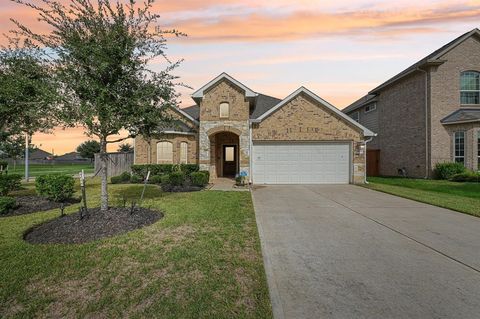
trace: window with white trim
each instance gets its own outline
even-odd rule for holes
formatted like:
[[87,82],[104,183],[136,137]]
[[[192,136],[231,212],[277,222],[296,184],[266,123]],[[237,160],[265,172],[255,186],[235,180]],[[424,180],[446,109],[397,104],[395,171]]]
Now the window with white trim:
[[374,104],[370,104],[365,107],[365,113],[368,113],[372,111],[376,110],[376,103],[372,103]]
[[219,108],[219,114],[220,118],[228,118],[229,116],[229,103],[227,102],[221,102]]
[[454,161],[456,162],[465,164],[465,132],[461,131],[454,133]]
[[180,145],[180,164],[187,164],[188,160],[188,143],[186,142],[181,142]]
[[360,118],[360,112],[356,111],[358,112],[355,112],[351,114],[351,118],[357,122],[359,122]]
[[167,141],[157,142],[157,164],[173,164],[173,144]]
[[476,105],[480,104],[480,73],[475,71],[467,71],[461,73],[461,81],[460,85],[461,89],[460,93],[461,103],[463,105]]

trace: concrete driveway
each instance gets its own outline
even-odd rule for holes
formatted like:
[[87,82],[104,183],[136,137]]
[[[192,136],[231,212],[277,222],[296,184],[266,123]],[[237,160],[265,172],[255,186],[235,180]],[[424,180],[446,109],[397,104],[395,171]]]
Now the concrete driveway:
[[350,185],[318,185],[290,186],[258,186],[252,191],[275,318],[480,318],[480,219],[471,216]]

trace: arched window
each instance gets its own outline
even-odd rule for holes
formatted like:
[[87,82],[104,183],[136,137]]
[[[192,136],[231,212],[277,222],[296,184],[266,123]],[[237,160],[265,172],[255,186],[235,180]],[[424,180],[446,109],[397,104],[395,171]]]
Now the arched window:
[[181,142],[180,145],[180,164],[187,164],[188,160],[188,143],[186,142]]
[[173,162],[173,144],[170,142],[166,141],[162,141],[162,142],[157,143],[157,164],[172,164]]
[[461,84],[460,82],[461,88],[461,105],[475,105],[480,104],[480,73],[475,71],[467,71],[461,73]]
[[229,116],[229,103],[225,102],[221,102],[219,108],[219,114],[220,118],[228,118]]

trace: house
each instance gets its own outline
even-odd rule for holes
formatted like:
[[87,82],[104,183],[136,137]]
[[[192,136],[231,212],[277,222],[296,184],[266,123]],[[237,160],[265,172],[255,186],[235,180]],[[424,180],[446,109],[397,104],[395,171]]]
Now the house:
[[470,170],[480,170],[480,30],[475,29],[455,39],[369,92],[363,97],[344,109],[343,112],[377,134],[369,144],[369,150],[367,156],[367,169],[370,175],[396,175],[400,173],[411,177],[426,178],[432,177],[432,172],[436,163],[447,162],[461,162]]
[[29,160],[31,161],[35,161],[50,160],[53,156],[52,154],[48,152],[38,148],[34,148],[36,149],[31,150],[29,156]]
[[304,87],[298,89],[282,100],[256,92],[224,72],[192,94],[195,105],[187,108],[173,108],[169,111],[175,119],[175,125],[159,129],[159,135],[149,141],[140,136],[135,139],[135,164],[160,163],[198,163],[201,170],[208,170],[212,178],[232,176],[244,171],[249,177],[250,182],[258,184],[268,184],[363,183],[365,179],[365,142],[375,134],[344,114],[335,107]]
[[72,152],[66,153],[60,156],[56,156],[55,159],[56,163],[74,164],[79,163],[90,163],[92,160],[81,156],[80,153],[74,151]]

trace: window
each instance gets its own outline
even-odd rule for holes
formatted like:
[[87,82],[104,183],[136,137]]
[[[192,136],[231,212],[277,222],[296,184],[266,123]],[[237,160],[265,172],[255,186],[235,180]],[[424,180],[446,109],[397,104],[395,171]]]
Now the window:
[[454,161],[460,163],[464,163],[465,165],[465,132],[455,132],[454,135]]
[[235,147],[231,146],[227,146],[226,148],[225,146],[225,162],[231,162],[235,161]]
[[221,103],[220,104],[219,110],[220,118],[228,118],[229,116],[229,103],[225,102]]
[[180,163],[183,164],[187,164],[188,160],[188,143],[186,142],[181,142],[180,145]]
[[365,113],[366,113],[376,110],[376,103],[372,103],[374,104],[367,105],[365,108]]
[[480,130],[478,130],[477,133],[477,168],[480,172]]
[[461,99],[461,105],[475,105],[480,104],[480,73],[475,71],[467,71],[461,73],[461,93],[460,91]]
[[351,118],[358,122],[359,122],[360,118],[360,117],[359,113],[360,114],[357,110],[357,112],[351,114]]
[[170,142],[165,141],[157,143],[157,164],[163,163],[164,164],[172,164],[173,162],[173,144]]

